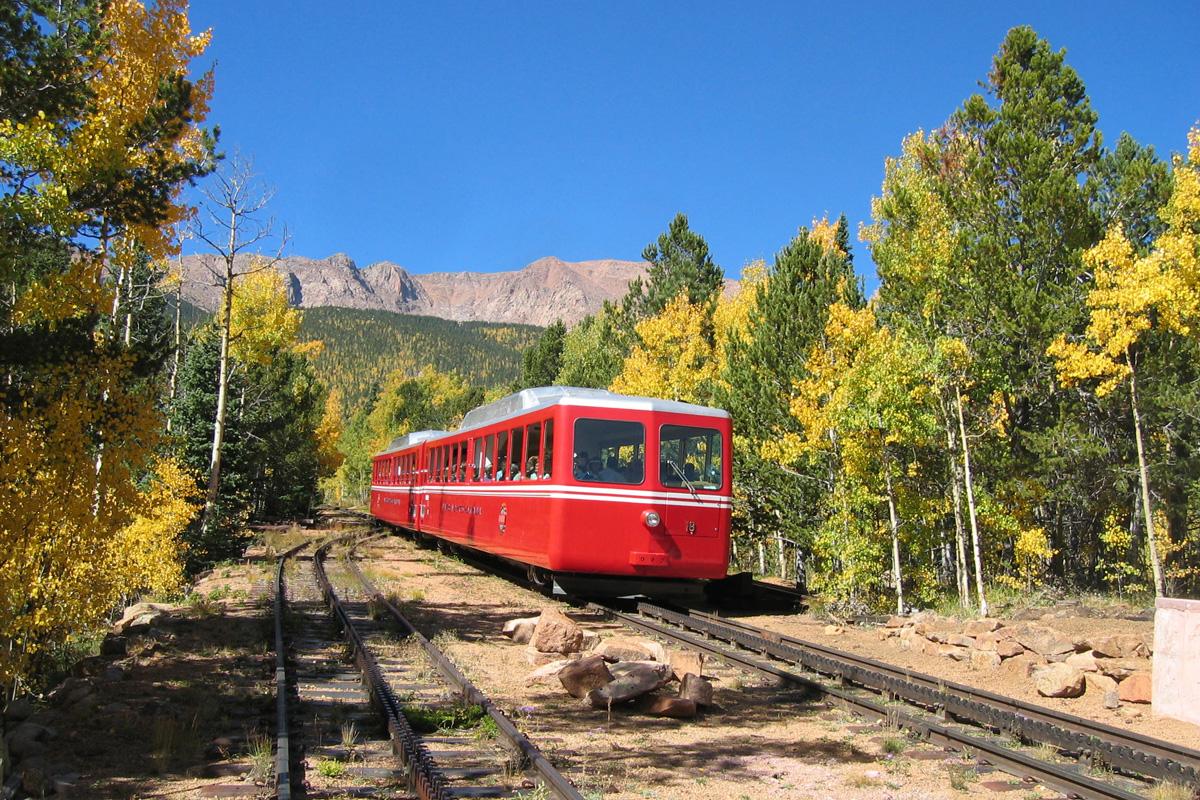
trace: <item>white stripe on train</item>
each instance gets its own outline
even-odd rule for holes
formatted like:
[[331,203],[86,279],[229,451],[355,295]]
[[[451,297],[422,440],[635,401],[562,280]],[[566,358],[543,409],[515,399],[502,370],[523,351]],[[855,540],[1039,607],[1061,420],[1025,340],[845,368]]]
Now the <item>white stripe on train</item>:
[[386,486],[372,485],[372,491],[401,493],[412,489],[414,493],[423,494],[544,498],[618,502],[704,508],[730,508],[732,499],[726,496],[702,495],[700,502],[674,494],[658,492],[622,492],[618,490],[580,490],[562,485],[521,487],[521,491],[514,491],[515,487],[455,487],[439,485],[427,486]]

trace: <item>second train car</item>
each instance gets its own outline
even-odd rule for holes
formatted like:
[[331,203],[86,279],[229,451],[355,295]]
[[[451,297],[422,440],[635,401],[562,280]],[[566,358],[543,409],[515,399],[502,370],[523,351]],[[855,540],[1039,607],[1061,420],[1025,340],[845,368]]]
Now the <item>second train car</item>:
[[684,585],[724,578],[728,567],[731,502],[731,419],[727,411],[692,404],[572,387],[545,387],[525,390],[470,411],[457,431],[422,431],[401,436],[374,458],[370,509],[373,516],[385,522],[490,554],[523,566],[534,581],[568,593],[593,595],[660,594],[683,589]]

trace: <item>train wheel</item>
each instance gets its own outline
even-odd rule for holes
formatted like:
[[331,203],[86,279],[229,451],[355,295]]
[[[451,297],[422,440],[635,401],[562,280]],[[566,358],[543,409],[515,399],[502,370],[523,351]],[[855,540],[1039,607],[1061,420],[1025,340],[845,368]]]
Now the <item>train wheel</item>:
[[531,584],[543,593],[548,593],[552,586],[552,579],[549,572],[541,568],[529,564],[527,571],[527,578]]

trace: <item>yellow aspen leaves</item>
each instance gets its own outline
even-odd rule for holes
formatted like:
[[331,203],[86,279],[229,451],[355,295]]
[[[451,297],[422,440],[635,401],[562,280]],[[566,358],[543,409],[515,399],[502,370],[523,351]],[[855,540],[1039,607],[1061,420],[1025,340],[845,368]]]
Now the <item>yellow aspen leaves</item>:
[[635,328],[639,341],[625,360],[623,368],[609,388],[613,391],[624,394],[658,397],[687,402],[702,402],[716,374],[712,343],[705,331],[707,313],[703,306],[690,304],[685,293],[667,303],[663,311],[638,323]]

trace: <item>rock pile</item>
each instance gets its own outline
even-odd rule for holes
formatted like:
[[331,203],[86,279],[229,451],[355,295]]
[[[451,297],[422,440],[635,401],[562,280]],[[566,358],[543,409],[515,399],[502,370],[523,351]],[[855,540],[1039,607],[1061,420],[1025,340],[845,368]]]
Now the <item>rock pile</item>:
[[1021,677],[1032,678],[1039,694],[1048,697],[1078,697],[1088,692],[1102,695],[1107,708],[1117,708],[1121,702],[1148,703],[1152,700],[1150,689],[1152,644],[1141,636],[1130,634],[1107,635],[1088,639],[1074,639],[1048,626],[1025,622],[1010,624],[994,619],[979,619],[966,622],[930,614],[920,614],[912,617],[891,616],[880,633],[882,638],[895,641],[902,649],[950,658],[978,669],[1005,669]]
[[[614,706],[627,705],[650,715],[677,718],[693,718],[699,709],[713,704],[713,686],[702,674],[704,658],[701,654],[689,651],[668,651],[660,642],[623,636],[614,636],[603,640],[594,632],[585,630],[560,611],[547,607],[540,616],[510,620],[503,626],[503,633],[517,643],[527,643],[527,661],[537,668],[527,676],[527,683],[558,683],[571,695],[596,709],[611,710]],[[679,683],[678,692],[673,694],[661,691],[674,681]]]

